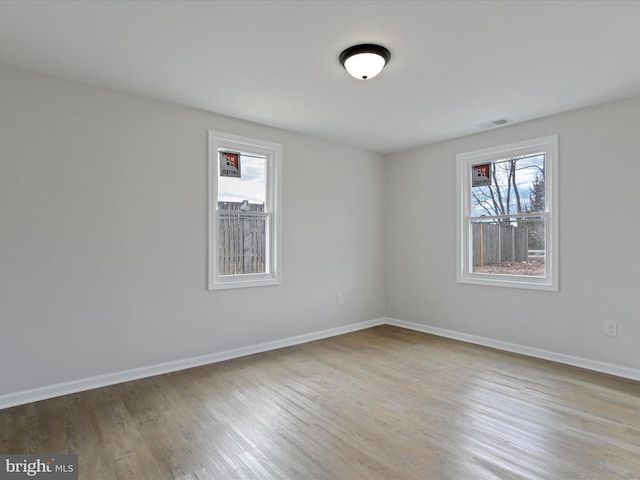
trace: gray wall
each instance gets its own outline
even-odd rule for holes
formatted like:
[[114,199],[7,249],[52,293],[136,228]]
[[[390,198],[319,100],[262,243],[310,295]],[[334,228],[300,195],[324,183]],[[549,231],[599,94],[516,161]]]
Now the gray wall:
[[[139,97],[120,94],[0,65],[0,352],[0,395],[183,359],[340,327],[385,316],[385,168],[382,156],[287,132]],[[207,240],[207,129],[213,129],[283,144],[283,237],[284,265],[282,286],[211,292],[206,290]],[[338,292],[344,296],[344,305],[335,304]]]
[[[637,308],[640,261],[638,238],[638,137],[640,121],[640,98],[637,97],[461,138],[390,156],[387,165],[388,226],[387,231],[387,316],[402,321],[523,346],[638,370],[640,366],[640,315]],[[456,226],[456,154],[473,150],[544,136],[559,134],[560,292],[544,292],[459,284],[455,284]],[[619,322],[619,337],[603,336],[605,319]]]

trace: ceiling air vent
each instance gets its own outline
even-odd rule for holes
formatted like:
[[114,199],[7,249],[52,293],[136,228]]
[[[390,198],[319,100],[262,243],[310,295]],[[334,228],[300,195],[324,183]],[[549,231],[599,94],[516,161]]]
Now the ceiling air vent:
[[479,127],[485,129],[493,128],[501,126],[512,123],[514,123],[513,120],[503,117],[498,119],[483,123],[476,125]]

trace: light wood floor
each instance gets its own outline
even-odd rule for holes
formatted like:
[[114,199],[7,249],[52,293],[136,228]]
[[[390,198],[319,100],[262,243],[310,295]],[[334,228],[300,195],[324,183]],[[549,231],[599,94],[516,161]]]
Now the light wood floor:
[[640,478],[640,383],[388,326],[380,327],[239,359],[7,409],[0,411],[0,453],[40,453],[79,454],[80,479],[301,479],[408,479],[461,480],[484,479],[599,480]]

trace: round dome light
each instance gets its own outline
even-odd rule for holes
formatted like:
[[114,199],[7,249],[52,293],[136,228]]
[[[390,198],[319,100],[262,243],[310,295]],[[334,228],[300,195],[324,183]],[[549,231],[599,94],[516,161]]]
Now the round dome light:
[[390,59],[390,51],[384,47],[373,44],[362,44],[350,47],[344,50],[339,57],[340,62],[348,72],[355,78],[363,80],[371,79],[380,73]]

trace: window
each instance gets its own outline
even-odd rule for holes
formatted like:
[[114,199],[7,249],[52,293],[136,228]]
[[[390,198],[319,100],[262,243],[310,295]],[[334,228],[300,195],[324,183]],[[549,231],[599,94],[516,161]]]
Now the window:
[[281,175],[282,145],[209,130],[209,290],[275,285],[280,283],[281,275],[280,233],[281,229]]
[[457,282],[464,283],[558,291],[557,163],[558,139],[556,135],[457,155],[458,189]]

